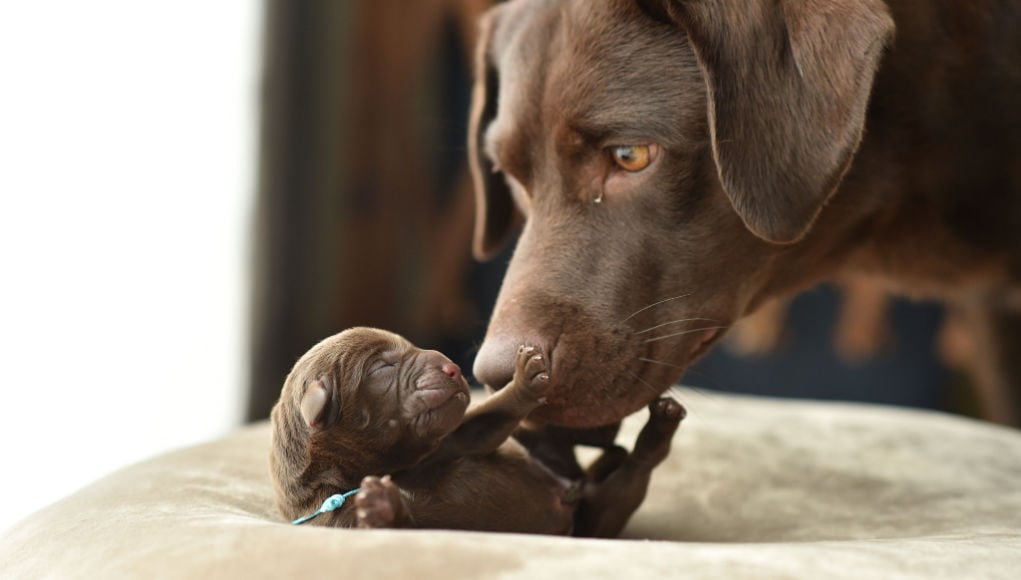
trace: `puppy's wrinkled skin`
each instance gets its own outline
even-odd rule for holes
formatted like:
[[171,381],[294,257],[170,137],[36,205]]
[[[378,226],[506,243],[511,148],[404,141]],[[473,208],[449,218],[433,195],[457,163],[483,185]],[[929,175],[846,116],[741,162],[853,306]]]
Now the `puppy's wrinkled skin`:
[[[772,298],[788,295],[823,279],[868,274],[901,291],[951,300],[982,337],[990,382],[1001,395],[987,398],[987,415],[1008,423],[1021,420],[1021,399],[1003,387],[1021,383],[1021,316],[1008,311],[1021,269],[1021,3],[1009,0],[515,0],[495,7],[482,21],[469,143],[477,200],[475,256],[493,256],[519,225],[522,229],[473,372],[480,381],[497,386],[510,379],[516,345],[533,344],[549,353],[553,379],[547,401],[531,418],[573,428],[612,424],[661,394],[736,321]],[[649,152],[650,163],[620,162],[620,148]]]
[[[399,335],[371,328],[352,328],[321,342],[303,356],[288,376],[272,415],[271,474],[280,510],[289,520],[312,513],[331,495],[361,487],[351,504],[311,520],[314,524],[347,527],[420,527],[599,536],[616,536],[643,499],[652,469],[667,456],[673,434],[684,415],[683,407],[667,398],[651,405],[651,416],[632,454],[606,440],[572,434],[573,440],[542,431],[526,432],[525,442],[540,451],[534,456],[511,436],[529,414],[544,403],[550,380],[546,355],[531,346],[518,348],[512,382],[481,403],[469,408],[469,388],[458,367],[438,352],[420,350]],[[609,448],[588,474],[582,471],[574,457],[573,444],[590,442]]]

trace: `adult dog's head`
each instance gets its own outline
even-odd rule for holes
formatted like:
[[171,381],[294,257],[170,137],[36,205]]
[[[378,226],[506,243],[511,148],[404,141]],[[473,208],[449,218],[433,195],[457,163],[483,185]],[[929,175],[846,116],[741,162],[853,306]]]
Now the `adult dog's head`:
[[800,244],[845,172],[862,136],[864,113],[879,57],[894,25],[880,0],[517,0],[493,9],[482,22],[469,141],[478,204],[474,253],[480,258],[491,257],[520,225],[521,234],[474,370],[477,379],[498,388],[511,379],[517,346],[532,343],[549,352],[555,384],[537,419],[578,427],[611,423],[643,406],[664,390],[738,318],[776,288],[778,278],[795,279],[778,258]]

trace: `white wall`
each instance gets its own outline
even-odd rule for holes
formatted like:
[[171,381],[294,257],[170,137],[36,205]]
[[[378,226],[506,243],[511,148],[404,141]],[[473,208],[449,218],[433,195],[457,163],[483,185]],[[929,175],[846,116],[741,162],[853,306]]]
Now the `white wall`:
[[70,0],[0,2],[0,475],[0,529],[114,469],[164,450],[215,437],[239,423],[242,415],[250,226],[255,180],[256,129],[262,6],[259,0]]

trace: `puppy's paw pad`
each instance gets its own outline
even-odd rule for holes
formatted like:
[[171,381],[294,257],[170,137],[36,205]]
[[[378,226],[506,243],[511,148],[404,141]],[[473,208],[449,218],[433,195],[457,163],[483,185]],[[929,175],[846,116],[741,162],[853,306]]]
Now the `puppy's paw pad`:
[[540,349],[530,346],[523,346],[519,348],[515,378],[521,382],[526,389],[541,395],[547,391],[550,380],[548,358]]
[[359,493],[355,497],[355,505],[358,528],[387,528],[393,525],[396,513],[396,501],[399,501],[399,491],[389,478],[382,478],[371,476],[362,479]]
[[649,409],[653,420],[660,420],[673,423],[678,423],[686,417],[686,410],[681,404],[671,397],[661,397],[651,403]]

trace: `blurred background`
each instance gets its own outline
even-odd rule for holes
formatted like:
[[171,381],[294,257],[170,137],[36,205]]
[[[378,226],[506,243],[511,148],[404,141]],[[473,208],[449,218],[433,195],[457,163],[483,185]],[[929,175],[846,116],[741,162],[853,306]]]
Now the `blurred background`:
[[[367,324],[393,329],[422,346],[442,350],[469,370],[510,252],[482,265],[470,259],[473,206],[465,149],[474,22],[488,0],[304,2],[239,0],[158,2],[100,1],[0,4],[0,364],[0,440],[4,477],[0,529],[114,469],[172,448],[207,440],[267,414],[293,361],[319,339],[349,326]],[[793,301],[770,306],[685,376],[703,395],[686,403],[691,410],[715,403],[712,390],[843,400],[859,400],[970,413],[975,409],[966,383],[943,365],[937,346],[943,315],[936,305],[892,301],[866,284],[819,287]]]
[[264,6],[253,0],[199,1],[66,0],[53,2],[0,2],[0,378],[0,470],[3,474],[0,528],[112,470],[170,448],[202,441],[238,425],[245,416],[253,218],[256,200],[258,124]]

